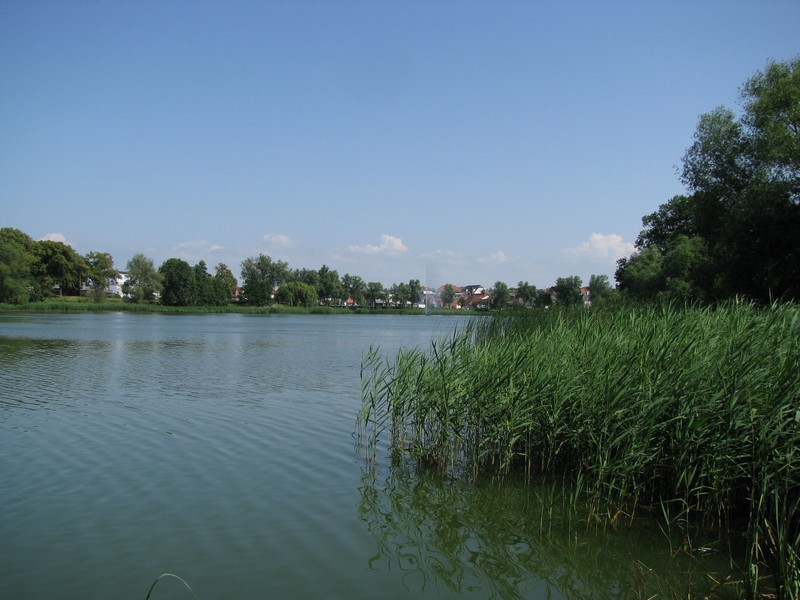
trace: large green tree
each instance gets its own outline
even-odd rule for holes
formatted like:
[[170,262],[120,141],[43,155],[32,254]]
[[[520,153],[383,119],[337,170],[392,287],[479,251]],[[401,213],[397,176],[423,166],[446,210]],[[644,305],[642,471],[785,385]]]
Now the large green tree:
[[89,268],[88,273],[88,277],[91,281],[94,289],[98,294],[104,294],[108,287],[110,281],[119,277],[119,272],[114,266],[113,257],[107,252],[90,251],[85,256],[85,260]]
[[30,301],[34,289],[31,268],[34,258],[30,249],[32,245],[32,240],[18,230],[3,227],[0,231],[0,302],[16,304],[21,304]]
[[66,291],[76,293],[80,290],[82,283],[89,273],[89,267],[84,258],[75,252],[70,245],[58,241],[43,240],[34,242],[32,249],[35,261],[32,267],[33,274],[45,294],[55,289],[60,294]]
[[556,302],[562,306],[571,306],[580,305],[584,302],[581,289],[582,285],[582,281],[580,277],[576,276],[557,278],[555,286]]
[[492,308],[498,310],[505,308],[511,303],[511,297],[510,290],[507,284],[501,281],[497,281],[494,286],[490,294],[491,304]]
[[318,273],[318,296],[319,300],[328,304],[338,304],[344,299],[345,291],[337,271],[331,269],[327,266],[323,264]]
[[421,304],[424,300],[424,295],[421,283],[418,279],[412,279],[408,281],[409,293],[409,301],[414,305]]
[[363,279],[359,276],[347,273],[341,277],[341,284],[346,294],[357,304],[361,304],[365,302],[366,284]]
[[441,299],[443,306],[449,307],[453,303],[455,296],[455,290],[453,285],[449,283],[444,285],[440,294]]
[[387,296],[386,291],[381,283],[372,281],[366,284],[364,295],[367,302],[374,308],[379,301],[385,301]]
[[396,306],[403,307],[411,300],[411,290],[407,283],[400,283],[392,286],[390,290],[390,294]]
[[195,270],[184,260],[177,258],[169,258],[160,266],[158,271],[162,278],[162,288],[161,303],[168,306],[191,306],[196,304]]
[[234,297],[235,291],[238,285],[237,280],[228,266],[223,263],[219,263],[215,268],[214,280],[215,294],[218,304],[223,305],[231,301]]
[[516,294],[517,301],[524,306],[530,307],[534,305],[537,297],[537,289],[534,285],[530,284],[526,281],[521,281],[517,283]]
[[607,275],[603,274],[592,274],[590,277],[589,284],[590,296],[592,301],[598,300],[611,294],[612,288]]
[[299,280],[293,280],[282,285],[277,292],[276,298],[279,303],[290,306],[299,306],[310,307],[315,305],[318,297],[316,288],[309,284]]
[[309,285],[315,288],[318,288],[320,276],[318,271],[307,268],[300,269],[291,269],[286,281],[298,281]]
[[241,264],[241,273],[243,281],[245,300],[248,304],[259,306],[271,304],[273,300],[273,293],[281,284],[285,282],[289,273],[288,265],[285,261],[275,260],[261,253],[258,257],[245,259]]
[[676,196],[643,219],[644,228],[636,242],[638,254],[619,261],[616,275],[620,290],[632,297],[711,301],[742,295],[765,301],[775,297],[800,298],[800,57],[784,62],[771,62],[743,85],[740,91],[742,114],[739,118],[730,109],[720,107],[700,117],[692,143],[684,155],[681,179],[689,191],[687,195]]
[[152,260],[141,253],[137,253],[127,262],[126,269],[129,278],[123,283],[122,290],[129,300],[136,303],[144,303],[153,302],[161,292],[161,277],[156,269]]
[[194,277],[194,303],[199,306],[215,306],[224,305],[227,301],[224,288],[208,271],[205,261],[201,260],[193,267]]

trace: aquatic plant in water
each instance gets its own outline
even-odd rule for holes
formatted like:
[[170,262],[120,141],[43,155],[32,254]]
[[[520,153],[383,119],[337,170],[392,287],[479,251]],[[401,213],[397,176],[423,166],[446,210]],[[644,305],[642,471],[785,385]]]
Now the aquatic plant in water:
[[692,548],[692,526],[712,527],[723,535],[741,530],[745,538],[745,550],[734,556],[744,570],[742,592],[753,597],[765,590],[787,597],[800,597],[800,472],[797,453],[800,442],[800,309],[793,305],[758,306],[733,304],[713,308],[629,307],[611,310],[533,311],[526,316],[481,320],[432,343],[429,349],[404,350],[391,360],[372,350],[362,364],[362,407],[358,424],[368,458],[375,461],[382,443],[392,456],[447,473],[473,476],[487,472],[500,476],[513,472],[563,481],[578,504],[587,507],[586,522],[600,526],[631,522],[644,513],[661,517],[664,529],[685,531],[685,547]]

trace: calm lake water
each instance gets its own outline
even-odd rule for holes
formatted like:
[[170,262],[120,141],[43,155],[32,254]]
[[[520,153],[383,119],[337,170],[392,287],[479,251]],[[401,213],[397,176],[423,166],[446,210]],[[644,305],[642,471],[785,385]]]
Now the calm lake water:
[[[400,347],[425,346],[436,336],[451,333],[461,320],[450,317],[348,315],[308,316],[81,314],[36,315],[0,313],[0,598],[143,598],[157,576],[168,571],[185,579],[200,600],[228,598],[573,598],[636,597],[643,580],[654,594],[705,575],[689,575],[698,570],[724,571],[727,560],[711,551],[704,566],[682,564],[664,534],[648,529],[580,534],[544,517],[559,501],[545,490],[521,483],[467,482],[441,478],[382,460],[372,473],[356,450],[355,417],[360,405],[359,370],[363,353],[374,344],[391,357]],[[191,598],[191,594],[174,578],[164,578],[156,585],[152,598]]]

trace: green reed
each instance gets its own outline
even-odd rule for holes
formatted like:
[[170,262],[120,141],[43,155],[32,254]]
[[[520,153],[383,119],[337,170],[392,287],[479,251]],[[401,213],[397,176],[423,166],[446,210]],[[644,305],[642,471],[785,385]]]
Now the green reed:
[[166,572],[159,575],[154,581],[149,589],[145,598],[145,600],[149,600],[152,594],[154,589],[159,582],[163,579],[168,578],[172,578],[182,583],[185,588],[189,590],[192,595],[192,597],[197,598],[194,592],[187,582],[182,578],[175,574]]
[[754,595],[767,586],[788,597],[800,597],[800,318],[800,309],[794,305],[757,306],[734,304],[712,308],[628,307],[611,310],[537,311],[521,316],[479,320],[432,344],[427,350],[406,350],[390,361],[373,351],[365,359],[362,371],[363,402],[359,425],[374,459],[379,444],[386,444],[390,452],[451,473],[507,472],[514,470],[564,481],[577,500],[589,505],[589,521],[599,524],[634,520],[638,510],[663,515],[671,523],[744,531],[747,540],[745,593]]

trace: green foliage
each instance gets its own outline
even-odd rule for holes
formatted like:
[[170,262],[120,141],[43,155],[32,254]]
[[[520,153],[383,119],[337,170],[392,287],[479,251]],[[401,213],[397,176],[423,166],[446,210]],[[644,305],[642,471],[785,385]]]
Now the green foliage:
[[455,293],[453,285],[448,283],[449,284],[444,285],[443,289],[441,293],[441,299],[444,306],[449,306],[454,301]]
[[332,270],[324,264],[318,272],[318,296],[319,300],[328,304],[337,305],[347,298],[345,298],[346,292],[336,270]]
[[770,62],[764,70],[756,74],[744,85],[741,95],[745,110],[743,122],[753,134],[752,139],[756,154],[762,158],[763,163],[769,170],[768,175],[773,181],[787,184],[792,188],[796,201],[798,191],[796,187],[800,168],[800,89],[800,58],[786,62]]
[[424,299],[424,295],[420,281],[417,279],[413,279],[406,283],[393,284],[388,293],[396,307],[404,307],[408,304],[415,305],[422,303]]
[[631,299],[640,300],[654,299],[658,293],[664,289],[664,276],[662,272],[662,253],[655,247],[646,247],[628,258],[623,258],[618,261],[618,267],[615,275],[619,289]]
[[234,293],[238,283],[235,277],[229,267],[223,263],[219,263],[215,268],[214,283],[216,292],[215,295],[218,305],[224,305],[231,301],[234,297]]
[[288,306],[299,306],[310,307],[316,305],[318,300],[317,289],[313,286],[304,282],[295,280],[284,284],[278,290],[276,298],[279,303]]
[[601,275],[592,274],[590,277],[589,286],[592,302],[604,299],[602,298],[607,297],[612,293],[612,288],[608,280],[608,276],[603,274]]
[[377,303],[385,301],[387,297],[387,293],[383,286],[380,282],[373,282],[375,281],[366,283],[364,295],[365,300],[370,306],[375,307]]
[[496,281],[490,295],[491,303],[492,308],[496,310],[502,310],[510,305],[511,299],[510,291],[508,285],[501,281]]
[[150,303],[155,301],[161,290],[161,275],[156,271],[153,261],[139,252],[128,261],[126,269],[128,273],[128,279],[123,285],[123,292],[132,303]]
[[26,252],[32,253],[34,248],[35,242],[32,238],[23,232],[15,228],[7,227],[0,228],[0,242],[12,242],[20,246]]
[[401,351],[391,362],[372,352],[362,366],[362,408],[358,423],[370,457],[384,440],[389,442],[391,453],[449,473],[518,472],[567,483],[581,501],[589,502],[589,521],[611,525],[622,511],[633,521],[639,510],[664,515],[666,528],[682,524],[689,539],[692,524],[721,527],[721,534],[745,524],[747,545],[739,559],[749,567],[747,585],[754,589],[770,585],[763,577],[771,570],[786,597],[796,597],[800,587],[800,473],[796,448],[800,448],[800,308],[789,304],[761,309],[749,304],[726,304],[713,309],[675,308],[650,304],[638,309],[525,311],[526,317],[484,319],[432,344],[428,350]]
[[583,297],[581,292],[582,282],[581,278],[577,276],[558,278],[554,287],[557,303],[562,306],[575,306],[583,304]]
[[89,273],[89,267],[84,258],[79,255],[69,246],[61,242],[46,240],[33,242],[32,252],[35,258],[32,268],[33,274],[39,285],[40,289],[44,294],[49,294],[55,287],[61,293],[68,291],[76,292],[80,290],[81,284],[84,279]]
[[535,306],[539,308],[547,308],[552,306],[553,300],[553,296],[550,290],[542,289],[544,290],[538,290],[536,295]]
[[65,292],[78,293],[88,277],[101,297],[107,286],[109,278],[119,275],[113,265],[113,260],[108,253],[90,252],[85,257],[81,257],[67,244],[50,240],[35,241],[26,234],[14,228],[1,228],[0,233],[0,302],[21,303],[53,295],[56,290],[60,296]]
[[390,290],[390,294],[394,302],[398,306],[405,306],[406,303],[411,301],[411,290],[406,283],[394,284]]
[[521,281],[517,284],[516,299],[524,306],[532,307],[535,305],[538,292],[537,288],[526,281]]
[[409,301],[414,305],[421,304],[424,300],[424,295],[421,283],[418,279],[413,279],[408,282],[409,290]]
[[272,303],[272,292],[278,288],[288,278],[288,263],[279,260],[274,261],[268,256],[261,254],[256,258],[247,258],[240,264],[246,303],[257,306],[264,306]]
[[365,300],[366,284],[360,276],[355,275],[345,274],[341,279],[341,284],[344,291],[348,297],[353,299],[356,304],[363,304]]
[[118,277],[119,273],[114,267],[112,256],[108,253],[95,251],[91,251],[85,255],[85,260],[88,266],[88,277],[92,282],[95,291],[104,292],[107,288],[110,280]]
[[[689,196],[676,196],[642,219],[644,228],[635,242],[640,253],[618,262],[617,279],[620,288],[631,298],[688,300],[711,302],[743,295],[765,302],[778,297],[800,299],[800,57],[786,62],[772,62],[745,83],[741,91],[743,114],[739,120],[731,110],[721,107],[701,116],[692,143],[683,157],[682,181],[691,192]],[[659,263],[652,253],[657,252],[665,259]]]
[[17,304],[28,302],[31,298],[33,280],[31,274],[31,265],[33,261],[33,256],[26,248],[23,242],[18,241],[14,235],[3,235],[8,229],[4,228],[0,233],[0,302],[6,303]]
[[320,279],[319,271],[306,268],[294,269],[290,270],[286,281],[298,281],[309,285],[315,289],[317,289],[319,285]]
[[161,303],[168,306],[191,306],[195,304],[195,272],[187,262],[178,258],[170,258],[161,265],[158,271],[162,279],[162,288]]

